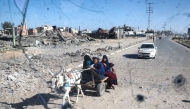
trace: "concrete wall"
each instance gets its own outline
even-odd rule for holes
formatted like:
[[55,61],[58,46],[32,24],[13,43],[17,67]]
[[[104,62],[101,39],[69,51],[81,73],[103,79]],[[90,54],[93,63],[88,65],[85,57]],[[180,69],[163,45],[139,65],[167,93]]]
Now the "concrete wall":
[[117,32],[117,37],[118,39],[122,39],[123,37],[123,35],[124,29],[120,28],[118,30],[117,28],[116,34]]

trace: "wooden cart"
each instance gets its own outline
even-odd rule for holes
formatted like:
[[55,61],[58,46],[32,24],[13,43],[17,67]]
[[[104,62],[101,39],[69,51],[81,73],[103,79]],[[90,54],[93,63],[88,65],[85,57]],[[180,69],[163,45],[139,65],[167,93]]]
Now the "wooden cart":
[[94,80],[94,82],[90,81],[91,82],[87,82],[83,84],[82,82],[81,85],[87,86],[91,88],[95,88],[98,96],[102,96],[104,93],[106,89],[107,83],[106,82],[108,79],[108,77],[105,77],[101,80]]

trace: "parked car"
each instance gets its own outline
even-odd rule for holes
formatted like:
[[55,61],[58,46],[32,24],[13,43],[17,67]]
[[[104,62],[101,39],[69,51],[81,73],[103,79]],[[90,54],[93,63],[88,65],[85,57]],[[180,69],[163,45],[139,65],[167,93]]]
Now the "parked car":
[[155,59],[157,52],[157,47],[153,44],[155,43],[144,43],[140,46],[142,47],[138,47],[138,58],[146,57],[147,58],[151,58]]

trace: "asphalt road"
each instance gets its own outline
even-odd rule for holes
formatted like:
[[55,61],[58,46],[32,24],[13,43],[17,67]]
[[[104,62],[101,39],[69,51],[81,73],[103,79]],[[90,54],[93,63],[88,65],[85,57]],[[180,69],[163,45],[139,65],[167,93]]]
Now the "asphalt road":
[[[163,67],[168,67],[177,68],[181,67],[190,68],[190,50],[187,48],[179,44],[174,42],[175,41],[170,40],[170,37],[165,37],[161,39],[156,39],[155,42],[154,42],[158,49],[156,58],[155,60],[151,59],[140,59],[139,62],[142,62],[143,60],[143,66],[138,66],[141,67],[151,67],[151,66],[160,68]],[[133,47],[132,49],[126,51],[125,54],[121,54],[125,57],[131,59],[137,59],[137,47]],[[133,63],[132,66],[136,67],[135,63],[134,65]],[[150,40],[149,42],[151,42]]]
[[162,39],[157,39],[155,42],[155,44],[158,48],[158,53],[157,55],[158,61],[162,61],[162,63],[166,68],[166,66],[169,67],[177,67],[175,68],[181,67],[190,68],[190,50],[187,48],[171,40],[170,39],[169,37],[165,37]]

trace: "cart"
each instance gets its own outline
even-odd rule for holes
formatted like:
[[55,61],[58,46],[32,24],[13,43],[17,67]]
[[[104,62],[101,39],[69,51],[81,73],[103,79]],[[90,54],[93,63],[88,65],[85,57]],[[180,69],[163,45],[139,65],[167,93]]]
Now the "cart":
[[[107,83],[106,83],[108,79],[108,77],[105,77],[101,80],[95,80],[93,77],[93,80],[87,78],[90,78],[88,77],[84,77],[83,73],[82,75],[81,85],[83,86],[86,86],[91,88],[96,89],[96,92],[98,96],[102,96],[104,93],[106,89]],[[88,70],[89,69],[85,70],[88,71]]]

